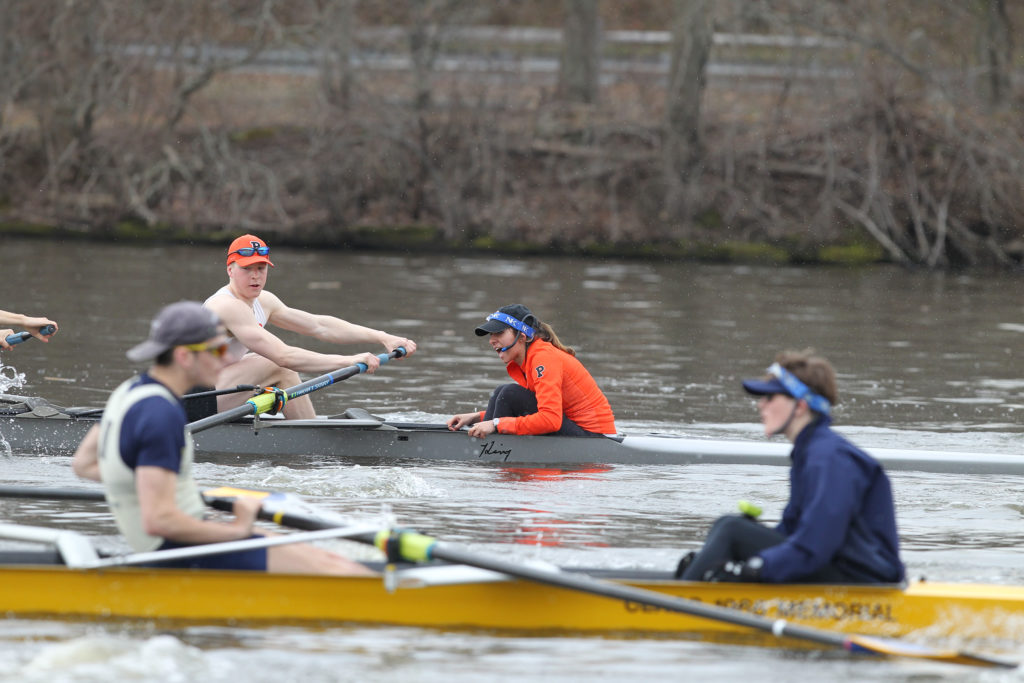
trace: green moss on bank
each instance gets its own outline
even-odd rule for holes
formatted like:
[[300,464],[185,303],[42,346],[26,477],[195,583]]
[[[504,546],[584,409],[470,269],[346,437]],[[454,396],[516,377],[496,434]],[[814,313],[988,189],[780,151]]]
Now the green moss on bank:
[[821,263],[847,265],[861,265],[881,262],[885,260],[885,253],[878,244],[859,244],[823,246],[818,252],[818,258]]
[[[464,239],[446,239],[440,227],[428,225],[403,225],[399,226],[362,226],[346,229],[320,226],[280,232],[258,231],[270,243],[282,246],[307,246],[323,248],[402,252],[486,254],[516,256],[578,256],[586,258],[617,258],[647,260],[670,260],[765,265],[796,263],[812,265],[855,265],[885,262],[885,254],[877,245],[866,243],[824,245],[812,250],[793,244],[728,241],[724,242],[622,243],[593,242],[581,245],[531,243],[519,240],[500,240],[487,234]],[[0,222],[0,234],[50,239],[80,239],[106,241],[208,244],[224,245],[239,234],[241,229],[190,230],[177,226],[162,224],[151,225],[134,221],[120,221],[115,224],[90,228],[54,226],[21,222]]]
[[793,260],[794,253],[772,244],[761,243],[721,242],[723,243],[701,245],[696,248],[695,256],[700,260],[720,262],[774,265],[787,263]]

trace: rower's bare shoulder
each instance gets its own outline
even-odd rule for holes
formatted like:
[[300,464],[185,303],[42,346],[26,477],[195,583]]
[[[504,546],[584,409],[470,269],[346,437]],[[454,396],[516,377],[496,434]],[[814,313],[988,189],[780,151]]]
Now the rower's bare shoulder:
[[222,322],[230,329],[239,326],[244,325],[252,320],[252,313],[250,308],[243,301],[227,296],[217,296],[209,300],[204,304],[206,308],[214,312]]
[[238,305],[245,306],[242,302],[230,296],[224,295],[214,295],[205,301],[203,306],[212,311],[221,317],[232,310],[237,309]]
[[279,312],[287,308],[286,304],[277,296],[271,292],[263,290],[257,299],[267,316],[271,316],[274,312]]

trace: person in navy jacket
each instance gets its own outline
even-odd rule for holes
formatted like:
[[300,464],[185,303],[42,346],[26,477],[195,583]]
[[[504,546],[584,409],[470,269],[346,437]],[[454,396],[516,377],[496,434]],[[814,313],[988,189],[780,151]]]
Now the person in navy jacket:
[[780,353],[764,379],[743,380],[744,390],[758,398],[757,404],[767,437],[782,434],[792,442],[789,499],[780,521],[773,529],[746,515],[724,516],[715,522],[700,553],[688,553],[680,562],[675,576],[687,580],[810,583],[900,583],[906,578],[899,556],[899,543],[890,481],[878,462],[831,429],[830,411],[837,398],[835,371],[827,360],[809,351]]

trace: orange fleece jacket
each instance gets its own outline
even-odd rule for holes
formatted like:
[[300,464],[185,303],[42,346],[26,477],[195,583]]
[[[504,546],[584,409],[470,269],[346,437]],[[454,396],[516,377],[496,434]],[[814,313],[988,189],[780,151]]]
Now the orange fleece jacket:
[[527,347],[525,368],[512,361],[506,367],[509,376],[519,384],[536,395],[538,412],[520,417],[502,417],[497,430],[505,434],[546,434],[558,431],[564,415],[587,431],[604,434],[616,434],[613,412],[608,401],[593,378],[578,359],[542,339],[536,339]]

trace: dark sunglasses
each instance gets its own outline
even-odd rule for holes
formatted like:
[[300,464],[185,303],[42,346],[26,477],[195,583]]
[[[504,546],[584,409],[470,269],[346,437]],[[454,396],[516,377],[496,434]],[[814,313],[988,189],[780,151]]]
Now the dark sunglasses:
[[183,345],[186,349],[195,352],[199,352],[206,351],[218,358],[222,358],[228,351],[229,347],[229,343],[225,341],[216,345],[212,345],[208,343],[202,343]]
[[270,249],[268,246],[252,247],[241,248],[230,253],[234,254],[238,254],[243,257],[249,257],[257,254],[263,256],[268,256]]

